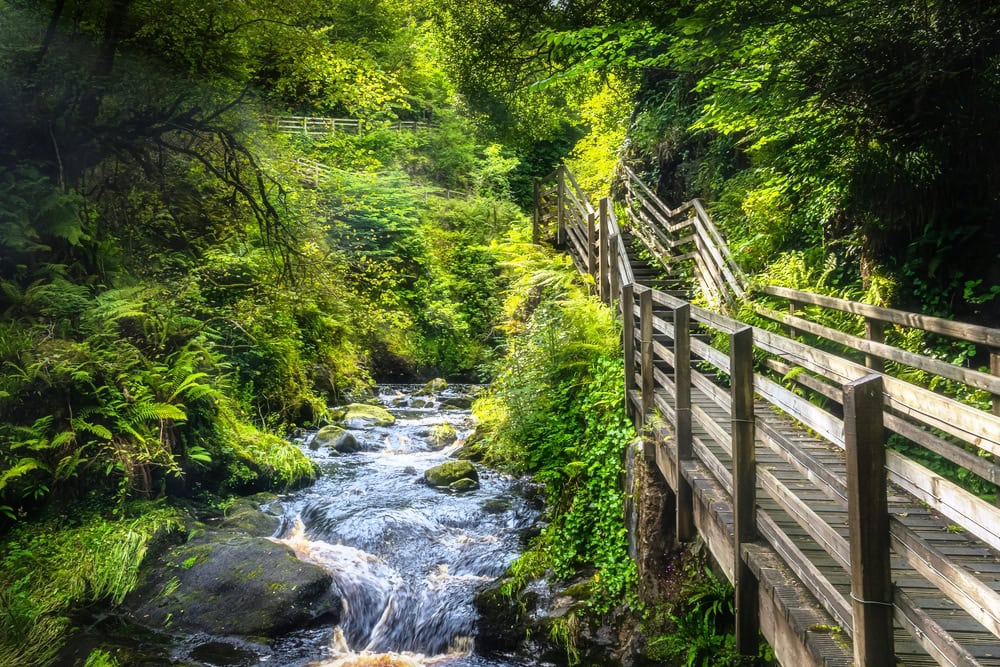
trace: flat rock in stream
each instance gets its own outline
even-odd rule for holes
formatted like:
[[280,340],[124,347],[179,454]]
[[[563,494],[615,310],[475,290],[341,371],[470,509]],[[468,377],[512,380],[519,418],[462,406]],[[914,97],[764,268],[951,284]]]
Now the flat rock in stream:
[[365,428],[369,426],[389,426],[395,423],[395,417],[384,408],[380,406],[360,403],[353,403],[338,409],[335,413],[339,421],[347,428]]
[[435,487],[450,487],[461,480],[470,480],[478,487],[479,476],[473,464],[467,460],[449,461],[425,470],[424,477],[428,485]]
[[312,443],[319,447],[325,446],[339,453],[354,453],[362,450],[362,446],[353,434],[338,426],[334,425],[330,425],[322,428],[315,436]]
[[322,568],[299,560],[289,546],[260,537],[241,536],[219,531],[204,535],[194,541],[168,549],[144,569],[140,585],[128,598],[125,605],[134,621],[152,628],[200,632],[216,635],[273,636],[323,620],[336,623],[342,604],[332,590],[332,576]]

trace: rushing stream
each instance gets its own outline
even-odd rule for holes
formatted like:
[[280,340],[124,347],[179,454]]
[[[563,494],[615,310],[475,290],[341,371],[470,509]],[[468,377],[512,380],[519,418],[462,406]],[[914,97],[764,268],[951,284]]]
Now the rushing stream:
[[[531,664],[535,661],[514,656],[502,661],[477,655],[473,647],[477,615],[473,602],[474,591],[503,573],[521,549],[521,535],[538,517],[538,508],[522,481],[478,466],[480,488],[460,493],[425,485],[423,471],[447,460],[473,428],[469,411],[441,406],[448,398],[467,398],[473,387],[452,387],[432,397],[416,395],[417,386],[384,386],[378,398],[397,419],[393,426],[350,429],[364,450],[340,455],[325,448],[310,448],[313,433],[299,440],[304,452],[318,462],[323,474],[315,484],[279,499],[283,524],[274,538],[291,546],[299,557],[327,569],[333,576],[335,592],[344,600],[340,625],[302,629],[264,646],[249,642],[238,644],[194,637],[171,649],[173,661],[206,666],[239,665],[312,666],[449,664],[456,667]],[[431,429],[448,423],[457,431],[457,443],[437,448]]]

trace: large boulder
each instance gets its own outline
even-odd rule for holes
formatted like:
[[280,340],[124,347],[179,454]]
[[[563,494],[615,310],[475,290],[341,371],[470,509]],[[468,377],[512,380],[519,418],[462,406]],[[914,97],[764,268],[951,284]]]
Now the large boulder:
[[448,383],[442,378],[434,378],[428,382],[419,390],[414,394],[418,396],[431,395],[439,393],[448,388]]
[[472,397],[464,396],[454,396],[446,398],[441,401],[441,406],[443,409],[466,410],[471,408],[473,401]]
[[358,403],[352,403],[338,410],[339,421],[347,428],[364,428],[372,425],[381,426],[388,426],[395,423],[395,417],[384,408],[380,406]]
[[458,436],[455,428],[451,424],[437,424],[431,428],[428,439],[433,449],[441,449],[456,442]]
[[188,632],[203,632],[215,635],[274,636],[322,620],[336,623],[342,603],[333,592],[331,575],[320,567],[299,560],[289,546],[265,538],[237,535],[224,531],[214,531],[193,541],[168,549],[144,568],[141,582],[125,603],[134,621],[152,628],[166,628]]
[[435,487],[449,487],[460,480],[467,479],[472,481],[478,484],[478,474],[474,466],[470,461],[464,460],[458,460],[456,461],[448,461],[439,465],[427,469],[424,474],[424,478],[429,485]]
[[351,453],[361,451],[362,447],[353,434],[339,426],[333,425],[329,425],[322,428],[313,439],[313,443],[318,447],[326,446],[340,453]]

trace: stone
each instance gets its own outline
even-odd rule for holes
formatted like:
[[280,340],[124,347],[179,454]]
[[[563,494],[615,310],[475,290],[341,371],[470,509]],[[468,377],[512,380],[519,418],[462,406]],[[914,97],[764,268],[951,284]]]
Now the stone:
[[335,425],[323,427],[316,435],[313,441],[315,443],[319,443],[318,446],[326,446],[340,453],[351,453],[361,451],[362,447],[353,434],[340,427]]
[[342,603],[332,591],[332,576],[319,566],[300,561],[289,546],[261,537],[237,536],[225,531],[213,531],[185,544],[171,547],[143,568],[139,586],[126,600],[125,607],[134,621],[151,628],[219,635],[262,636],[271,637],[321,621],[336,624]]
[[416,409],[424,408],[429,406],[430,402],[421,398],[415,398],[410,401],[409,407]]
[[432,427],[429,436],[430,443],[434,449],[440,449],[452,444],[457,440],[458,436],[454,427],[449,424],[437,424]]
[[463,478],[455,481],[448,485],[449,490],[460,493],[472,491],[478,489],[480,486],[477,480],[467,478]]
[[500,514],[512,509],[512,504],[510,500],[505,498],[492,498],[485,501],[480,505],[480,509],[485,513],[490,514]]
[[463,460],[457,461],[448,461],[428,469],[424,472],[424,477],[426,481],[430,486],[439,487],[449,487],[455,482],[462,479],[468,479],[478,483],[478,474],[474,466],[471,462]]
[[358,403],[352,403],[344,407],[339,413],[339,420],[346,428],[364,428],[371,425],[382,426],[388,426],[395,423],[395,417],[384,408],[380,406]]
[[472,397],[462,396],[447,397],[441,401],[441,408],[446,409],[467,410],[471,408],[473,401]]
[[435,378],[426,383],[422,388],[415,393],[415,395],[420,396],[431,395],[439,393],[448,388],[448,383],[442,378]]

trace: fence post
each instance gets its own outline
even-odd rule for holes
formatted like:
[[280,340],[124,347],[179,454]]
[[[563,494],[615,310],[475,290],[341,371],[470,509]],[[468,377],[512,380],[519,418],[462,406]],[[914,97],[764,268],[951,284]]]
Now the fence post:
[[[866,317],[865,320],[865,338],[870,341],[880,343],[884,343],[884,322]],[[874,371],[880,373],[884,372],[884,360],[878,356],[865,354],[865,366]]]
[[[587,249],[586,264],[588,273],[595,278],[599,280],[597,263],[598,257],[595,247],[596,241],[596,213],[592,211],[587,215],[587,240],[586,238]],[[599,282],[596,288],[600,289]]]
[[889,524],[885,466],[885,448],[883,424],[883,382],[881,376],[873,374],[846,384],[843,389],[844,420],[848,491],[848,513],[851,561],[851,584],[854,660],[855,667],[872,667],[895,664],[893,638],[893,595],[891,577]]
[[652,290],[646,289],[640,293],[640,305],[641,375],[642,385],[641,389],[642,423],[645,424],[648,416],[653,410],[654,388],[653,333]]
[[609,265],[611,249],[609,235],[609,202],[606,197],[599,200],[599,255],[598,259],[599,269],[599,289],[602,302],[611,305],[611,296],[609,274]]
[[[995,376],[1000,376],[1000,349],[996,348],[989,349],[990,361],[990,373]],[[1000,417],[1000,395],[992,395],[992,413]],[[1000,506],[1000,485],[997,484],[995,500],[995,504]],[[993,462],[1000,465],[1000,456],[993,455]]]
[[743,558],[742,545],[757,539],[756,511],[756,478],[753,388],[753,348],[752,327],[746,326],[733,333],[730,342],[731,386],[731,407],[734,530],[734,577],[736,616],[736,648],[741,655],[756,656],[758,652],[759,630],[757,580]]
[[303,128],[303,134],[307,136],[308,136],[308,119],[307,117],[303,117],[303,122],[302,120]]
[[673,308],[674,343],[673,347],[675,394],[674,408],[675,412],[676,467],[677,488],[675,492],[676,506],[676,523],[675,527],[676,539],[680,542],[687,542],[693,539],[695,534],[692,490],[690,484],[683,474],[683,463],[693,459],[691,398],[690,333],[690,305],[686,303]]
[[621,286],[621,299],[623,330],[623,350],[625,375],[626,409],[628,413],[632,415],[631,391],[635,389],[634,320],[634,285],[630,283]]
[[617,251],[619,235],[615,234],[609,241],[608,245],[609,259],[609,299],[608,304],[614,308],[617,300],[620,306],[619,292],[620,294],[620,275],[618,261],[619,260]]
[[540,190],[538,178],[533,178],[533,200],[534,204],[533,208],[532,229],[532,240],[533,244],[538,244],[540,240],[540,205],[539,194]]
[[565,216],[564,205],[565,207],[565,174],[564,167],[559,167],[558,172],[557,195],[557,232],[556,245],[559,249],[565,247],[566,239]]

